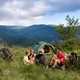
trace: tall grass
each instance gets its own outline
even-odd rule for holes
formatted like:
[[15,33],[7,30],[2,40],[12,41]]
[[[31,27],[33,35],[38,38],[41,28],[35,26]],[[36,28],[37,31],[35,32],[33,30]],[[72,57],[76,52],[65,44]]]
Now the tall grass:
[[80,80],[80,75],[79,71],[67,70],[63,71],[58,69],[49,69],[51,68],[48,69],[41,65],[35,65],[37,64],[31,65],[24,65],[23,62],[23,57],[25,52],[25,48],[11,48],[11,52],[12,52],[14,56],[13,57],[13,61],[11,62],[4,61],[4,60],[0,58],[0,80]]

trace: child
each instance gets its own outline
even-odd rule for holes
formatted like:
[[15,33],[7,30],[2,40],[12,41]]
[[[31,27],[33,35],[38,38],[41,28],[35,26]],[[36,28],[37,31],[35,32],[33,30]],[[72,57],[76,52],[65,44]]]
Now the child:
[[25,55],[23,60],[24,62],[24,64],[34,64],[35,62],[35,56],[33,52],[32,48],[28,48],[26,51],[26,55]]
[[57,65],[61,67],[62,66],[64,65],[65,57],[64,52],[59,49],[57,49],[54,56],[52,58],[50,64],[50,66],[56,67]]
[[36,55],[36,62],[37,64],[41,64],[46,65],[46,61],[44,53],[44,49],[42,47],[39,51],[39,54]]

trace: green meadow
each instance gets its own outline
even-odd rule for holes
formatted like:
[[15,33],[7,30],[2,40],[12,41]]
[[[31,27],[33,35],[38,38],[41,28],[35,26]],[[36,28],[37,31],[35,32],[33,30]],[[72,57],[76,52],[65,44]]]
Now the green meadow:
[[18,47],[17,49],[17,47],[13,48],[15,47],[11,48],[10,49],[13,55],[13,61],[11,62],[4,61],[1,57],[0,60],[0,80],[80,80],[80,69],[76,70],[77,69],[71,70],[73,69],[64,70],[64,71],[59,69],[55,69],[47,68],[42,65],[35,65],[37,64],[31,65],[24,65],[23,60],[23,58],[26,48],[22,48]]

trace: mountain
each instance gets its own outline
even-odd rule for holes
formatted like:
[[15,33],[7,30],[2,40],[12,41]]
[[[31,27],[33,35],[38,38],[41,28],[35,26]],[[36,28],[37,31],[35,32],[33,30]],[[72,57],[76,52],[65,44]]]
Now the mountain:
[[32,45],[32,44],[40,41],[44,41],[48,42],[60,40],[58,39],[60,38],[58,33],[54,30],[56,28],[51,25],[33,25],[31,26],[20,28],[19,29],[15,26],[8,26],[10,27],[6,26],[0,26],[0,41],[4,41],[12,44],[25,45]]

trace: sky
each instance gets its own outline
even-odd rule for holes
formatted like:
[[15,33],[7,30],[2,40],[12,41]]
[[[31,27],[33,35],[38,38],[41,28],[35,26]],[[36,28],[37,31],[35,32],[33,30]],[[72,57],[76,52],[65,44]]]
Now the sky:
[[80,0],[0,0],[0,25],[16,25],[21,26],[28,25],[26,26],[37,24],[64,24],[66,23],[65,18],[68,15],[72,16],[71,17],[75,16],[75,17],[80,19]]

